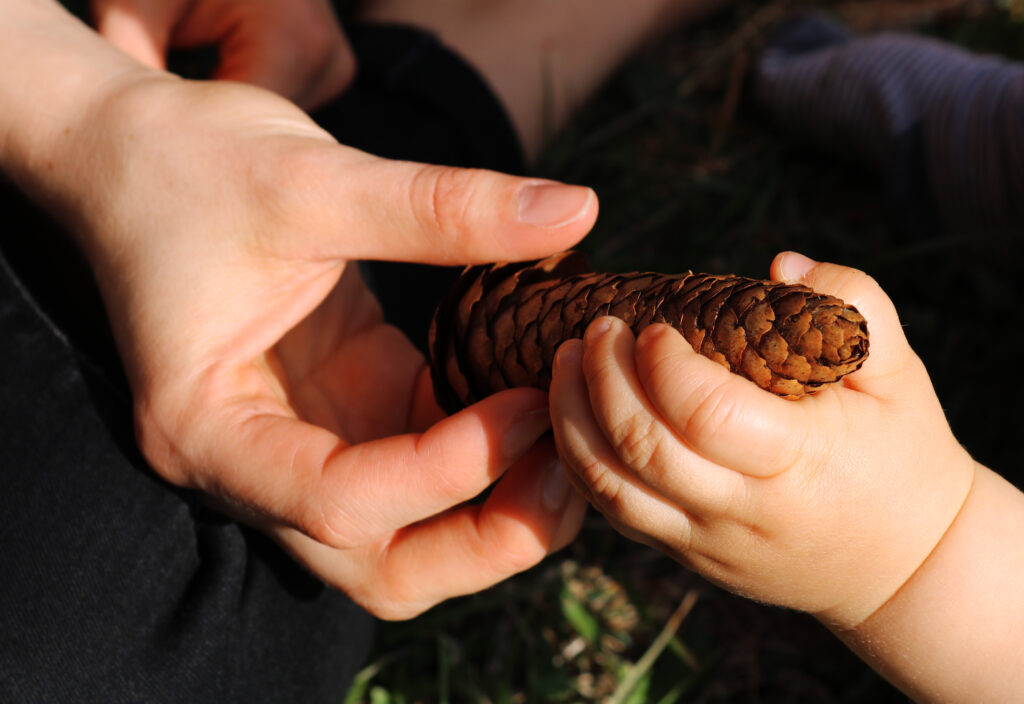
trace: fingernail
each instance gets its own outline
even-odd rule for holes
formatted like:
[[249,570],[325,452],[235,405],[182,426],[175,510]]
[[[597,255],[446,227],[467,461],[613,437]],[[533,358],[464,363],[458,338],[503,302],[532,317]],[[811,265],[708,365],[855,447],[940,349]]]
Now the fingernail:
[[559,348],[555,357],[555,366],[560,367],[564,365],[569,365],[574,364],[582,357],[582,344],[580,340],[576,339],[571,339],[563,343]]
[[561,462],[556,457],[547,471],[542,490],[541,500],[544,508],[550,512],[556,512],[562,509],[566,503],[570,492],[570,485],[564,468]]
[[596,340],[608,332],[611,327],[613,322],[611,318],[606,316],[598,319],[589,325],[585,333],[586,338],[591,341]]
[[818,264],[818,262],[802,254],[790,251],[782,254],[779,263],[779,271],[784,281],[794,282],[802,280],[809,270]]
[[666,324],[652,324],[643,330],[636,338],[636,348],[638,352],[643,349],[657,344],[665,335],[680,334],[677,330]]
[[509,429],[502,440],[502,454],[509,459],[516,459],[525,453],[550,427],[550,414],[547,407],[524,413]]
[[566,225],[581,217],[586,211],[594,194],[592,190],[585,187],[546,182],[540,182],[527,185],[520,190],[518,198],[518,216],[520,221],[526,224],[547,227],[558,227]]

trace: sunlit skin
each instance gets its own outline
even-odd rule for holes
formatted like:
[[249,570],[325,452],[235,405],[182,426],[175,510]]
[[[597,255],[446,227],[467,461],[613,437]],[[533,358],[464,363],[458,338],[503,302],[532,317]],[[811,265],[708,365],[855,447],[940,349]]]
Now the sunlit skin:
[[168,50],[216,46],[221,60],[213,73],[213,78],[245,82],[272,90],[308,110],[318,107],[347,86],[356,74],[355,58],[328,0],[201,0],[91,0],[92,17],[97,30],[111,42],[146,65],[158,69],[165,69]]
[[[143,452],[161,476],[178,485],[202,490],[227,511],[271,533],[313,572],[383,618],[407,618],[450,596],[477,591],[533,564],[574,537],[586,504],[570,492],[550,442],[533,445],[549,428],[546,395],[534,390],[512,390],[445,420],[434,403],[425,361],[405,337],[382,321],[380,309],[349,262],[354,258],[399,258],[449,264],[538,257],[574,244],[590,229],[598,210],[592,190],[491,173],[388,161],[337,144],[292,103],[264,89],[232,82],[187,82],[138,63],[48,1],[11,0],[0,14],[0,50],[7,65],[26,66],[25,57],[39,57],[28,69],[2,74],[4,93],[30,106],[45,101],[49,109],[6,113],[0,126],[0,163],[23,187],[55,210],[72,229],[96,272],[135,399],[137,432]],[[461,505],[497,480],[499,486],[482,505]]]
[[[422,357],[382,316],[350,261],[360,258],[392,258],[450,264],[539,257],[574,245],[598,215],[593,191],[497,174],[387,161],[337,144],[301,112],[345,88],[356,69],[342,32],[324,1],[98,0],[94,8],[105,39],[74,20],[53,0],[7,0],[0,11],[0,125],[0,170],[65,221],[96,272],[132,387],[140,445],[157,473],[170,482],[203,491],[217,506],[271,534],[313,572],[383,618],[408,618],[446,598],[484,588],[535,563],[573,538],[586,504],[571,491],[549,440],[548,398],[534,390],[506,391],[445,420],[434,404]],[[923,367],[908,346],[888,298],[862,273],[789,254],[775,260],[773,277],[801,281],[856,305],[870,321],[873,351],[863,369],[815,397],[795,404],[770,396],[691,351],[677,336],[655,326],[637,340],[614,322],[561,349],[551,394],[554,433],[572,483],[619,528],[742,594],[812,612],[892,681],[923,701],[1006,702],[1023,692],[1024,497],[969,457],[952,437]],[[552,13],[550,2],[537,5],[556,26],[454,22],[441,33],[483,71],[508,108],[530,155],[543,143],[544,83],[520,68],[534,64],[493,60],[498,42],[539,48],[579,25],[568,0]],[[601,17],[578,50],[614,53],[614,60],[584,60],[555,86],[558,107],[583,98],[615,61],[659,30],[710,3],[586,1],[587,19]],[[162,72],[166,48],[213,41],[223,51],[217,77],[252,82],[185,82]],[[387,2],[380,12],[394,20],[425,5]],[[485,503],[463,503],[497,480]],[[302,53],[280,50],[294,40],[305,44]]]
[[905,691],[926,701],[1010,701],[1024,689],[1019,657],[1024,640],[1024,496],[991,471],[976,464],[954,439],[921,361],[909,347],[891,302],[874,281],[861,272],[787,253],[775,258],[772,279],[798,281],[855,305],[866,317],[871,335],[870,356],[861,370],[816,395],[795,402],[777,398],[698,354],[671,327],[654,325],[635,339],[627,327],[611,317],[594,321],[581,341],[566,342],[558,351],[550,394],[556,441],[573,483],[623,534],[655,547],[722,586],[747,597],[812,613]]
[[[454,264],[538,257],[573,244],[591,228],[598,209],[593,191],[487,173],[387,162],[336,145],[291,105],[243,86],[167,82],[162,74],[134,71],[93,115],[96,139],[82,161],[111,165],[123,154],[134,168],[104,193],[111,198],[71,214],[97,269],[133,386],[140,443],[158,473],[175,483],[204,490],[223,509],[271,532],[314,572],[384,618],[406,618],[448,597],[476,591],[532,565],[570,540],[581,523],[585,503],[570,490],[549,440],[529,449],[549,426],[545,395],[527,390],[503,394],[445,421],[434,403],[423,359],[398,331],[382,322],[379,308],[347,261],[356,257]],[[150,69],[163,69],[168,49],[216,44],[221,60],[213,76],[267,88],[309,110],[346,88],[358,67],[327,0],[93,0],[93,13],[100,35]],[[498,5],[483,13],[470,2],[434,6],[423,22],[420,2],[362,3],[364,17],[425,25],[464,54],[496,89],[531,152],[542,142],[542,105],[552,97],[534,73],[538,59],[490,61],[495,47],[511,47],[514,55],[538,53],[573,36],[584,5],[593,30],[576,63],[559,69],[556,96],[563,109],[543,127],[556,129],[577,105],[627,53],[707,3],[643,0],[626,9],[612,0],[571,0],[553,15],[549,3],[515,7],[515,17],[529,20],[512,32]],[[460,506],[506,473],[482,506]],[[142,236],[156,224],[170,251]],[[160,142],[147,151],[131,135]]]
[[[11,70],[0,73],[0,93],[14,109],[0,117],[0,168],[68,224],[95,269],[132,388],[138,440],[155,471],[171,483],[200,490],[220,508],[272,534],[314,573],[384,618],[407,618],[448,597],[476,591],[529,567],[573,538],[586,506],[570,489],[550,441],[537,442],[550,425],[546,395],[533,390],[511,390],[445,420],[434,403],[424,360],[397,330],[387,325],[350,260],[373,258],[452,264],[536,258],[573,246],[594,225],[598,204],[593,190],[485,172],[388,161],[337,144],[304,114],[346,88],[359,68],[327,0],[93,0],[92,13],[98,34],[73,19],[53,0],[9,0],[0,12],[0,57]],[[536,60],[493,62],[495,47],[535,53],[578,33],[577,19],[585,8],[594,32],[576,63],[559,69],[558,104],[584,99],[623,56],[706,1],[641,0],[627,8],[614,0],[569,0],[555,14],[548,3],[517,6],[515,15],[534,17],[511,33],[498,5],[483,13],[472,3],[453,2],[424,18],[419,1],[361,5],[366,17],[417,24],[443,36],[494,86],[531,153],[570,113],[561,108],[554,122],[539,119],[551,94],[535,74]],[[210,44],[219,50],[214,82],[186,82],[164,73],[168,50]],[[463,505],[497,480],[498,486],[481,505]]]

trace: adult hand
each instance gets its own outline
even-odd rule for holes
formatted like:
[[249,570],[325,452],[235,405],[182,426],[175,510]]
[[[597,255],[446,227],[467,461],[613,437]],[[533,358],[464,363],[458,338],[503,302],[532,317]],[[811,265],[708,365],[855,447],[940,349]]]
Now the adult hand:
[[185,49],[213,45],[219,49],[219,63],[213,77],[256,84],[283,95],[307,110],[312,110],[341,92],[354,76],[356,65],[354,56],[328,0],[92,0],[94,21],[98,31],[110,41],[146,65],[164,69],[169,48]]
[[924,562],[959,512],[974,478],[975,463],[953,437],[921,361],[908,346],[892,303],[873,280],[860,272],[787,253],[775,259],[772,278],[798,281],[855,305],[867,319],[871,332],[871,352],[862,369],[818,394],[795,402],[775,397],[697,353],[673,328],[652,325],[636,339],[620,321],[604,317],[590,326],[583,341],[566,343],[557,354],[551,392],[555,437],[577,487],[626,535],[660,548],[684,564],[741,595],[811,612],[833,627],[844,630],[859,625],[891,598]]
[[[571,245],[587,232],[596,217],[596,198],[591,190],[479,171],[388,161],[337,144],[292,104],[266,91],[238,83],[192,82],[142,69],[122,73],[63,130],[47,152],[35,148],[25,184],[58,207],[78,234],[100,284],[135,398],[139,444],[157,472],[172,482],[217,496],[234,514],[272,533],[313,571],[383,618],[409,617],[445,598],[481,589],[525,568],[572,539],[586,506],[574,498],[550,442],[531,448],[550,426],[545,395],[537,390],[510,390],[445,419],[435,405],[424,360],[400,332],[388,325],[350,260],[368,257],[449,264],[538,257]],[[482,504],[460,507],[505,473],[495,489]]]

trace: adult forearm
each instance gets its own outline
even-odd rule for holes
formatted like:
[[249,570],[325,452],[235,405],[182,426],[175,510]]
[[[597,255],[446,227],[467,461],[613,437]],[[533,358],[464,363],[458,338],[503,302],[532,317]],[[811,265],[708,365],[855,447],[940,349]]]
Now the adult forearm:
[[81,137],[81,126],[96,104],[115,91],[118,83],[132,73],[143,70],[140,65],[105,41],[69,13],[54,0],[5,0],[0,11],[0,170],[39,198],[52,199],[82,177],[79,166],[67,162],[64,157],[68,146]]
[[839,634],[863,658],[918,701],[930,702],[1005,702],[1017,700],[1024,691],[1024,519],[1024,495],[992,471],[978,465],[974,486],[958,517],[930,557],[890,602],[854,631]]

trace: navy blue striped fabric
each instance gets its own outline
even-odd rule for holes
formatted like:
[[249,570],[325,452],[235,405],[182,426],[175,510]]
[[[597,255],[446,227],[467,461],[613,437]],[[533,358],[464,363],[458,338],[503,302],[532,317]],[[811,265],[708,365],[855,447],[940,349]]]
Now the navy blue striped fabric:
[[781,124],[805,135],[821,146],[864,162],[883,173],[893,194],[923,193],[939,227],[951,233],[1014,230],[1024,227],[1024,139],[1024,66],[995,56],[976,55],[938,40],[896,33],[851,38],[841,28],[818,17],[808,17],[783,28],[757,63],[754,89],[756,101]]

